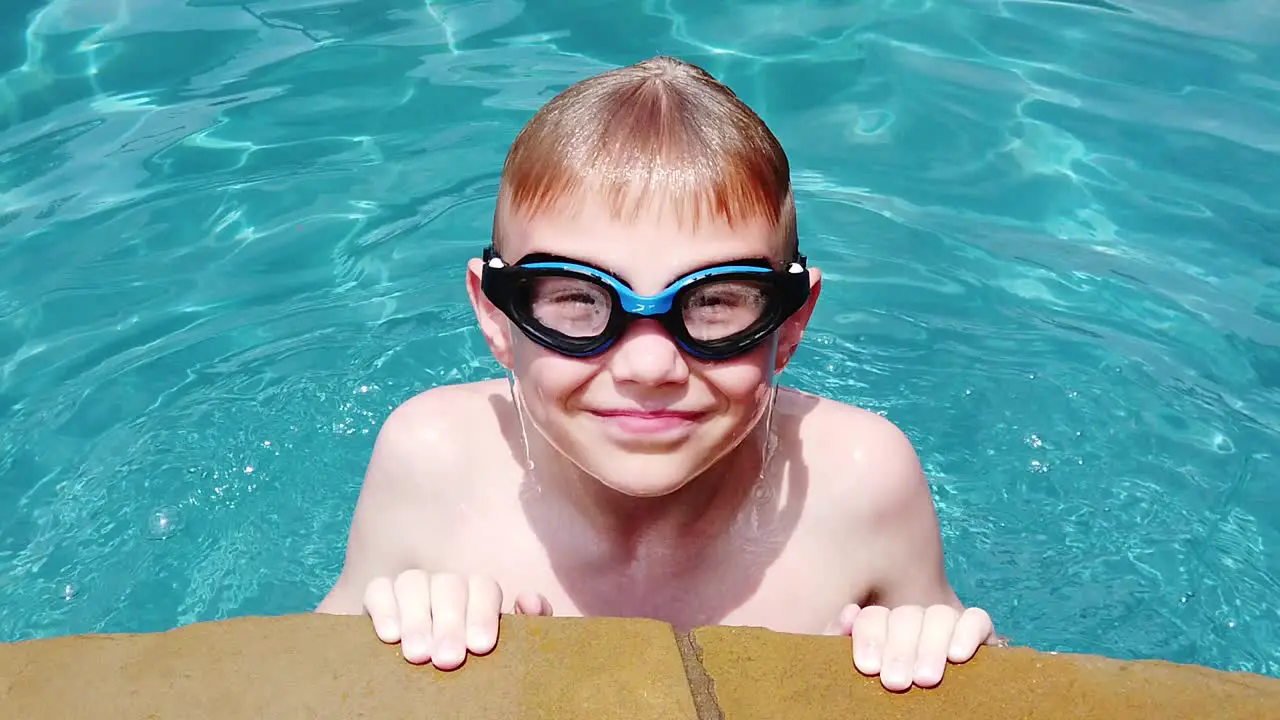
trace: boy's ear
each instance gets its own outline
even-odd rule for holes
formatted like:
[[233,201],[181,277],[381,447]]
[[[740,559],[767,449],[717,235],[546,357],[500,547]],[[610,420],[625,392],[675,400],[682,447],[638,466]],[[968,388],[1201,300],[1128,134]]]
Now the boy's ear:
[[810,292],[805,304],[780,328],[778,349],[775,362],[775,374],[783,371],[794,355],[802,339],[821,291],[821,271],[815,267],[809,267],[808,271],[810,280]]
[[513,366],[512,341],[506,316],[484,296],[481,286],[481,275],[483,268],[483,261],[479,258],[473,258],[468,263],[466,273],[466,289],[481,331],[495,359],[506,369],[510,370]]

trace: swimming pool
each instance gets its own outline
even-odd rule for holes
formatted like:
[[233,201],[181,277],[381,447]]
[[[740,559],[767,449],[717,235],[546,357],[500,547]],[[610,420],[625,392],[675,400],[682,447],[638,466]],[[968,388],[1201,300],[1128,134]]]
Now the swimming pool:
[[1262,0],[1041,3],[1013,2],[577,2],[338,0],[16,0],[0,9],[0,599],[0,641],[82,632],[158,630],[199,620],[310,610],[338,573],[349,516],[378,424],[399,401],[432,385],[497,375],[465,303],[460,267],[485,241],[505,146],[536,107],[581,76],[663,52],[706,65],[764,115],[789,151],[798,198],[803,246],[825,275],[825,292],[788,382],[884,412],[912,436],[934,483],[954,583],[965,601],[986,607],[1015,641],[1046,649],[1158,658],[1280,675],[1280,493],[1273,454],[1280,445],[1280,45],[1280,14]]

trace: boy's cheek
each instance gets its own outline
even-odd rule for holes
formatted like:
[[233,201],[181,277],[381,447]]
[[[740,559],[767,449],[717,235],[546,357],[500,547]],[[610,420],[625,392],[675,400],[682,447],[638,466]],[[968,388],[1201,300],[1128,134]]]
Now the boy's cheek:
[[529,402],[536,400],[558,404],[562,404],[583,387],[597,371],[590,362],[562,356],[547,350],[523,338],[517,338],[516,363],[513,369],[519,381],[524,385]]
[[710,424],[732,434],[737,431],[725,427],[722,423],[729,422],[734,428],[760,414],[769,402],[772,390],[771,374],[755,369],[749,373],[733,379],[722,379],[714,384],[716,392],[720,397],[721,408],[717,413],[717,417]]
[[759,348],[728,363],[704,363],[700,365],[697,373],[704,382],[732,400],[751,400],[769,392],[773,374],[771,368],[773,357],[769,343],[765,343]]

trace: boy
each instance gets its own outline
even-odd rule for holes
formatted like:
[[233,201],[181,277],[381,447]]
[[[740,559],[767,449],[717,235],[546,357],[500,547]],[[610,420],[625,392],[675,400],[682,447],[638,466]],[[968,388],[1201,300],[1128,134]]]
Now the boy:
[[465,284],[483,335],[510,379],[439,387],[412,398],[392,412],[379,433],[353,518],[344,569],[317,611],[369,615],[380,639],[400,643],[405,659],[449,670],[495,647],[500,612],[651,617],[684,629],[707,624],[755,625],[786,632],[850,634],[854,666],[892,690],[939,684],[946,662],[965,662],[982,643],[1000,642],[985,611],[962,606],[945,577],[938,525],[926,479],[908,439],[888,421],[865,410],[776,386],[775,379],[794,354],[820,291],[820,275],[799,253],[787,157],[761,119],[704,70],[669,58],[657,58],[580,81],[542,108],[513,142],[503,171],[491,247],[468,265]]

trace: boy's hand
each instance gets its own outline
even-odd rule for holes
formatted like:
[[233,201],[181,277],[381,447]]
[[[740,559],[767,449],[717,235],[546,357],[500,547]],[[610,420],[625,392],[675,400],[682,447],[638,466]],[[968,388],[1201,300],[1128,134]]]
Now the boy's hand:
[[[502,602],[502,591],[496,582],[488,578],[450,574],[429,574],[420,570],[409,570],[394,578],[379,577],[368,585],[364,598],[364,608],[372,620],[377,636],[386,643],[401,643],[402,654],[409,662],[420,664],[430,661],[437,669],[450,670],[463,665],[467,652],[483,656],[496,646]],[[517,596],[514,605],[515,613],[551,616],[551,606],[541,595],[526,595]]]
[[948,605],[898,607],[891,610],[887,607],[847,605],[829,631],[852,636],[854,664],[861,673],[871,676],[879,675],[882,684],[887,690],[904,691],[915,685],[927,688],[939,685],[947,662],[960,663],[968,661],[982,644],[1004,645],[1005,641],[995,633],[991,619],[984,610],[969,607],[962,612]]

